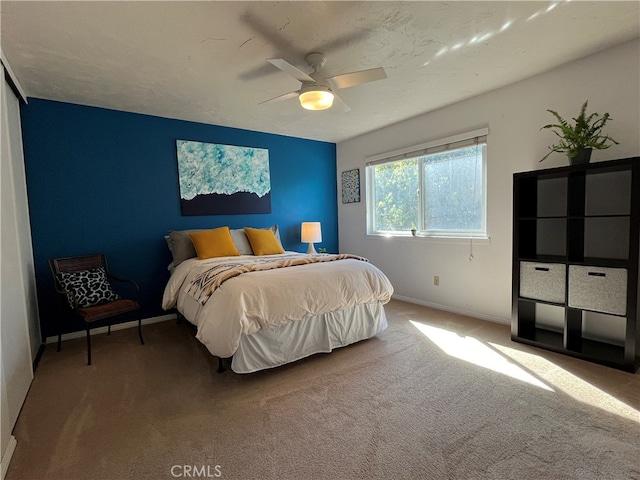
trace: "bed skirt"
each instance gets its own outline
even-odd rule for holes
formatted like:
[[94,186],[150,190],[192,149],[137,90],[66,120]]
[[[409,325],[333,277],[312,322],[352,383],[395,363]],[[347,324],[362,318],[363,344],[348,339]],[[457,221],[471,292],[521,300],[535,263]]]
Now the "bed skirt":
[[372,337],[387,327],[387,321],[383,305],[379,303],[359,305],[342,310],[311,317],[279,326],[257,331],[251,335],[242,337],[238,348],[233,357],[231,368],[235,373],[250,373],[290,363],[317,353],[328,353],[335,349]]

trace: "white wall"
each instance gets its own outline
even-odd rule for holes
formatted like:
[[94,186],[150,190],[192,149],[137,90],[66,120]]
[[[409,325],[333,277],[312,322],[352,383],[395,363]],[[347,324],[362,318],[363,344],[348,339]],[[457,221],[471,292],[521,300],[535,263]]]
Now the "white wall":
[[[470,314],[477,317],[507,323],[511,316],[512,192],[512,176],[514,172],[568,165],[567,158],[555,153],[542,163],[538,163],[555,137],[552,132],[538,130],[553,119],[546,109],[554,109],[565,117],[575,117],[585,99],[589,101],[588,112],[611,113],[611,120],[604,130],[621,144],[605,150],[593,151],[592,162],[636,156],[640,156],[640,40],[635,40],[539,75],[456,104],[341,143],[337,145],[340,252],[360,254],[367,257],[387,274],[394,286],[396,297],[418,303]],[[490,243],[472,245],[474,260],[470,260],[470,241],[451,241],[416,238],[366,237],[365,186],[364,168],[367,157],[463,132],[489,126],[487,183],[488,187],[488,208],[487,221]],[[341,204],[340,172],[358,167],[361,174],[362,202],[349,204]],[[440,287],[433,286],[433,275],[440,276]]]
[[19,101],[3,78],[1,83],[1,177],[0,191],[1,195],[0,290],[0,357],[1,361],[0,392],[0,453],[1,457],[0,470],[3,479],[17,440],[11,434],[33,378],[32,363],[41,343],[37,305],[34,269],[27,199],[26,184],[21,135]]

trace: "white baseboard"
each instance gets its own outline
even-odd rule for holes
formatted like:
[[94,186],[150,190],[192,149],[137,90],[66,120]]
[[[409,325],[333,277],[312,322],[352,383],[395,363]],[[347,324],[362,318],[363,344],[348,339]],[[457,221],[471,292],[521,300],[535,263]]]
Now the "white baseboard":
[[[176,314],[169,314],[160,316],[142,319],[142,326],[146,325],[170,320],[174,320],[177,318]],[[111,330],[113,331],[130,328],[137,327],[138,323],[136,319],[131,321],[112,325]],[[62,341],[80,338],[84,338],[86,335],[86,330],[72,332],[61,335]],[[107,333],[108,329],[107,325],[90,330],[91,335]],[[48,344],[57,343],[58,336],[50,336],[52,337],[47,337],[45,343]]]
[[446,311],[463,315],[504,325],[510,325],[510,320],[469,311],[435,303],[398,295],[394,294],[391,298],[406,302],[421,305],[440,310]]
[[0,464],[0,479],[4,480],[12,457],[16,447],[17,441],[15,437],[12,434],[9,439],[9,442],[5,450],[2,455],[2,458]]

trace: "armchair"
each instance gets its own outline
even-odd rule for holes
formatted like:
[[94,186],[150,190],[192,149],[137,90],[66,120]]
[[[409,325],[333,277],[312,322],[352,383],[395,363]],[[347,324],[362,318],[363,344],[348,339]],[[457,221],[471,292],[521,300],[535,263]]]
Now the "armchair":
[[[101,320],[108,320],[108,335],[110,335],[112,318],[130,312],[136,312],[138,323],[138,333],[141,344],[144,344],[141,327],[141,316],[139,306],[140,291],[136,281],[123,279],[114,276],[109,272],[105,254],[91,255],[50,259],[49,264],[53,277],[55,289],[59,295],[60,309],[58,332],[57,352],[61,350],[61,339],[62,321],[65,311],[70,310],[84,321],[86,330],[88,365],[91,365],[91,348],[90,329],[93,324]],[[135,291],[135,299],[121,298],[112,288],[110,282],[128,283]]]

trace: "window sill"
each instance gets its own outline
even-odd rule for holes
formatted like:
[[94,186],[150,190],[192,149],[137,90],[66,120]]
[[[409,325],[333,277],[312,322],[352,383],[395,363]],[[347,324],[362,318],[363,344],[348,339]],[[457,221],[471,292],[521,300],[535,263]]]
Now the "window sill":
[[472,242],[475,245],[491,245],[491,236],[466,237],[442,236],[430,236],[417,234],[415,237],[410,234],[403,235],[397,234],[390,235],[382,234],[365,234],[366,238],[377,239],[391,239],[405,241],[451,244],[463,244],[467,245]]

